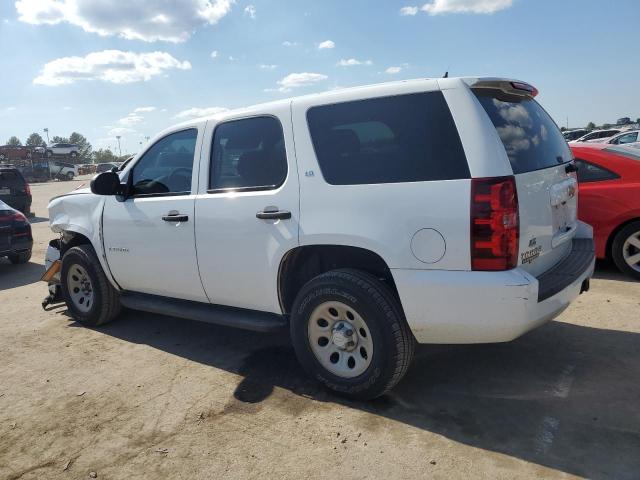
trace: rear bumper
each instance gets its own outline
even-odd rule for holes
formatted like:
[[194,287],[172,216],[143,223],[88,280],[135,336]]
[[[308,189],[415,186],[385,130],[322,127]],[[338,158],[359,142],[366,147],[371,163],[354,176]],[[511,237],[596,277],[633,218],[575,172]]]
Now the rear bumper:
[[519,268],[502,272],[393,270],[393,275],[409,325],[419,343],[444,343],[459,344],[504,342],[512,340],[559,315],[588,285],[588,280],[592,277],[595,263],[593,238],[575,239],[571,254],[552,270],[537,278]]
[[5,246],[4,247],[0,246],[0,257],[4,257],[10,255],[20,253],[31,250],[33,245],[33,240],[28,237],[13,237],[10,241],[9,245]]

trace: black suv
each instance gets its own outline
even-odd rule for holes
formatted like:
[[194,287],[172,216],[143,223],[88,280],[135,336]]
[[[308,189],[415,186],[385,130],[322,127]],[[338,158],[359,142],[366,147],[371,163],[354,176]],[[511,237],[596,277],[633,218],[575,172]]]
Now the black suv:
[[10,206],[26,214],[30,211],[32,201],[32,197],[29,185],[19,170],[13,167],[4,166],[0,166],[0,200],[6,203]]

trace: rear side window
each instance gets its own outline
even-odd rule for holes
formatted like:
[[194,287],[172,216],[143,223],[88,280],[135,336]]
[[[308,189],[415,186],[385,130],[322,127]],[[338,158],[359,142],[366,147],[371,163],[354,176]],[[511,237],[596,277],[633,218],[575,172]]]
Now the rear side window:
[[572,155],[568,146],[557,126],[543,108],[534,99],[527,97],[507,94],[499,90],[491,89],[475,89],[475,94],[494,125],[509,158],[514,175],[551,167],[572,160]]
[[314,107],[307,112],[308,125],[319,165],[325,180],[334,185],[374,184],[458,179],[471,177],[458,133],[445,100],[440,91],[378,98]]
[[287,173],[287,163],[283,132],[281,124],[276,118],[264,116],[231,121],[220,124],[215,128],[211,158],[209,191],[244,190],[266,190],[276,188],[284,183]]
[[582,159],[576,158],[575,163],[578,169],[577,173],[578,181],[582,183],[611,180],[620,178],[618,175],[611,171]]

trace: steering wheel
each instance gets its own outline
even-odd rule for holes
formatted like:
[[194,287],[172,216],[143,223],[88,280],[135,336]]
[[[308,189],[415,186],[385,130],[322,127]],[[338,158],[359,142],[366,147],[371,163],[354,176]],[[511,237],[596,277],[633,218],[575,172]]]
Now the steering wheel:
[[[192,169],[190,169],[185,167],[181,167],[176,169],[171,173],[167,179],[167,182],[172,191],[175,182],[182,182],[180,181],[190,182],[192,174]],[[186,189],[190,189],[190,183]]]

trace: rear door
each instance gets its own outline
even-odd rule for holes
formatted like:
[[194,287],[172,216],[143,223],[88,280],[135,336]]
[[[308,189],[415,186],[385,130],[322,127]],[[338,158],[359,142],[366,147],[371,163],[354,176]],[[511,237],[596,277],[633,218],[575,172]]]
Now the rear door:
[[539,275],[561,261],[571,251],[571,242],[577,227],[577,181],[574,174],[568,172],[567,166],[572,159],[572,154],[557,126],[543,108],[532,97],[508,93],[495,88],[475,88],[474,92],[495,127],[507,153],[516,181],[520,219],[519,266],[534,275]]
[[200,190],[195,207],[196,220],[195,229],[198,263],[203,286],[211,303],[277,313],[281,312],[278,296],[278,270],[283,256],[290,250],[298,246],[299,210],[299,188],[289,105],[284,103],[264,113],[234,117],[221,122],[208,122],[202,152]]
[[20,173],[15,170],[0,170],[0,200],[3,201],[12,207],[18,209],[24,208],[24,197],[26,194],[26,183]]

